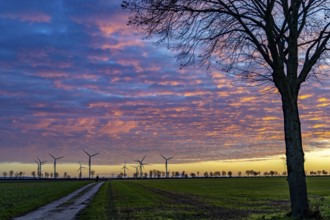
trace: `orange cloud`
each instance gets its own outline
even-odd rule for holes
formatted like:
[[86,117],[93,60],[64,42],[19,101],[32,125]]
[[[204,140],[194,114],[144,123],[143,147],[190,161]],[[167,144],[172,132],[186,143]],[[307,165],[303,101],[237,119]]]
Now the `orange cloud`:
[[124,122],[126,121],[122,121],[116,120],[118,121],[111,121],[101,128],[99,130],[100,133],[110,135],[127,133],[131,131],[133,129],[137,127],[137,123],[134,121],[130,121]]

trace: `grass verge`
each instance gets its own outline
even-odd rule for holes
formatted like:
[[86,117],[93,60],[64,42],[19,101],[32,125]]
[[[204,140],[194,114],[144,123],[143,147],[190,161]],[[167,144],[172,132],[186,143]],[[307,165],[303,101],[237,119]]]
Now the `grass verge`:
[[89,181],[25,181],[1,181],[0,184],[0,219],[11,219],[11,218],[23,215],[55,200],[60,198],[85,185],[91,182]]

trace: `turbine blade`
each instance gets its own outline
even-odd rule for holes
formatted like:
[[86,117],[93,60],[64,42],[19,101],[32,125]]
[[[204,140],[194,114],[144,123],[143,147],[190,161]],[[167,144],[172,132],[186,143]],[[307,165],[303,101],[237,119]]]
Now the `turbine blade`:
[[146,155],[145,155],[141,161],[143,161],[146,157]]
[[65,156],[61,156],[61,157],[56,158],[56,160],[63,158]]
[[169,160],[175,157],[173,156],[171,157],[170,157],[166,160]]
[[50,156],[56,160],[56,159],[53,155],[49,153]]
[[100,153],[96,153],[92,155],[90,156],[92,157],[98,155]]
[[161,154],[160,153],[161,157],[163,157],[166,161],[167,159]]
[[91,155],[84,150],[83,150],[90,158]]

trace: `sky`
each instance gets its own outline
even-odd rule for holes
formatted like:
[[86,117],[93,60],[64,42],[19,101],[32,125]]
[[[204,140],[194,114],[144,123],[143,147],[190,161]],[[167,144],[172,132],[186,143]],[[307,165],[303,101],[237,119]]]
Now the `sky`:
[[[42,1],[0,0],[0,165],[0,171],[14,167],[18,170],[27,165],[36,168],[35,159],[47,160],[51,169],[52,158],[48,154],[65,157],[59,162],[66,164],[88,163],[84,151],[101,154],[93,158],[93,164],[101,166],[114,165],[118,171],[125,161],[132,164],[147,154],[145,162],[152,164],[162,164],[163,160],[159,154],[176,157],[171,161],[178,166],[184,164],[194,167],[203,164],[207,167],[214,163],[236,164],[245,161],[259,161],[261,165],[278,158],[276,164],[284,169],[281,159],[285,153],[285,147],[283,133],[283,121],[280,96],[271,85],[257,86],[214,68],[207,72],[205,66],[195,65],[181,69],[173,53],[154,44],[152,40],[145,40],[143,35],[131,26],[127,26],[128,14],[120,8],[121,1],[75,0]],[[306,153],[308,166],[308,155],[324,159],[324,164],[318,164],[319,169],[330,169],[330,131],[330,77],[322,77],[321,82],[309,81],[302,88],[299,101],[304,149]]]

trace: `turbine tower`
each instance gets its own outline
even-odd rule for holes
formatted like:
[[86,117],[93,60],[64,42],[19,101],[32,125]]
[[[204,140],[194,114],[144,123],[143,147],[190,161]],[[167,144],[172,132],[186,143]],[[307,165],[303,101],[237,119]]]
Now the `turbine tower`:
[[79,179],[83,178],[82,177],[82,169],[86,168],[82,166],[80,161],[79,163],[80,167],[78,168],[79,174]]
[[145,164],[144,162],[143,164],[143,162],[146,157],[145,155],[142,159],[143,160],[137,160],[135,161],[139,163],[140,175],[141,178],[143,173],[142,170],[143,172],[143,168]]
[[127,167],[126,162],[125,160],[125,165],[121,168],[124,169],[124,179],[126,176],[126,169],[129,170]]
[[40,177],[39,175],[40,171],[40,165],[38,161],[36,159],[35,162],[36,162],[38,166],[37,171],[37,176]]
[[57,160],[58,160],[64,157],[65,156],[57,157],[57,158],[51,154],[49,152],[49,154],[54,160],[54,179],[58,178],[57,177],[56,172],[56,164]]
[[135,177],[137,178],[139,173],[138,168],[139,170],[139,164],[138,166],[134,166],[130,165],[136,169],[135,175],[137,175]]
[[89,158],[89,178],[90,180],[91,172],[91,158],[94,156],[98,155],[99,153],[92,154],[92,155],[87,152],[84,150],[83,150]]
[[38,164],[38,169],[39,167],[38,172],[38,177],[41,178],[42,172],[42,165],[46,163],[48,161],[42,161],[38,158],[40,157],[37,157],[38,161],[36,161]]
[[174,157],[174,156],[167,158],[160,154],[165,160],[166,174],[166,178],[168,178],[168,161]]

